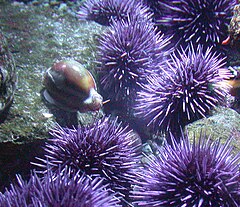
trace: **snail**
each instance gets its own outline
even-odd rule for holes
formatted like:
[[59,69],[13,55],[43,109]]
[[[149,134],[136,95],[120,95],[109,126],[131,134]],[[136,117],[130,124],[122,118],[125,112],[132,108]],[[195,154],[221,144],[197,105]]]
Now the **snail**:
[[43,83],[45,87],[42,94],[45,100],[49,103],[65,111],[71,112],[75,112],[80,111],[80,112],[93,111],[98,111],[102,106],[102,96],[97,92],[96,88],[96,84],[94,79],[92,75],[88,70],[84,68],[82,64],[74,60],[65,60],[58,62],[54,63],[52,67],[47,70],[44,75]]

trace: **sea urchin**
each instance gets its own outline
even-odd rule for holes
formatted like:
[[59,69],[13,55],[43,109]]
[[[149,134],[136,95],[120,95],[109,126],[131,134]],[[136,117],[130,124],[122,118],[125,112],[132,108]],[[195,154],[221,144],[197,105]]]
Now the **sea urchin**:
[[227,31],[230,20],[232,13],[232,9],[236,0],[182,0],[180,1],[170,1],[167,3],[165,3],[165,7],[169,10],[167,15],[163,15],[159,20],[159,23],[169,26],[169,30],[171,30],[177,40],[181,39],[181,43],[185,44],[188,42],[195,42],[209,46],[218,44],[224,40],[228,36]]
[[127,21],[119,21],[113,22],[113,25],[101,37],[99,41],[98,54],[100,80],[103,90],[103,94],[107,95],[106,99],[110,99],[111,101],[130,102],[135,99],[136,93],[140,88],[139,85],[146,81],[146,77],[155,70],[157,70],[159,64],[164,62],[168,50],[164,51],[169,42],[169,38],[165,38],[160,33],[156,33],[156,29],[152,23],[140,21],[136,18],[129,17]]
[[116,118],[105,117],[90,126],[80,127],[77,129],[64,129],[60,127],[53,130],[51,133],[53,137],[47,145],[46,150],[46,160],[43,160],[43,166],[46,170],[50,170],[54,172],[58,171],[60,165],[61,170],[67,169],[73,173],[80,171],[94,177],[100,177],[105,178],[106,183],[108,183],[111,189],[124,195],[130,190],[134,173],[137,168],[141,153],[139,137],[127,126],[124,127],[121,123],[118,123]]
[[151,21],[152,14],[149,11],[148,7],[144,6],[140,1],[136,0],[130,0],[132,1],[126,0],[86,0],[80,8],[78,14],[81,20],[82,19],[91,20],[96,22],[102,25],[109,26],[112,22],[114,20],[116,21],[121,20],[125,20],[127,19],[129,15],[134,16],[135,16],[140,19],[144,20]]
[[209,137],[200,134],[199,141],[194,140],[193,144],[190,144],[187,136],[178,144],[175,143],[173,146],[167,145],[159,150],[158,157],[150,158],[146,168],[143,172],[139,174],[139,178],[140,182],[137,183],[136,191],[133,192],[137,205],[142,207],[163,206],[170,206],[175,207],[179,206],[186,207],[194,206],[203,207],[236,207],[240,206],[240,172],[239,168],[240,154],[239,154],[234,157],[231,155],[232,147],[230,147],[230,139],[224,144],[220,144],[220,141],[216,141],[211,143]]
[[98,178],[93,179],[89,178],[84,175],[81,176],[77,173],[73,176],[68,173],[69,172],[62,173],[59,171],[56,176],[52,176],[51,171],[42,178],[38,177],[36,173],[33,174],[28,182],[23,181],[23,179],[18,175],[18,184],[12,184],[10,189],[3,194],[0,193],[0,206],[5,207],[51,207],[55,206],[68,207],[110,207],[116,207],[118,202],[117,199],[112,196],[106,188],[106,186],[102,185],[102,180]]
[[148,83],[143,85],[143,90],[138,93],[136,107],[135,106],[137,116],[145,118],[150,126],[151,124],[154,129],[163,132],[169,132],[180,135],[182,127],[198,119],[206,116],[212,107],[222,103],[227,92],[228,91],[226,87],[222,87],[219,83],[223,80],[229,78],[230,74],[228,69],[224,68],[224,60],[214,53],[211,52],[211,48],[208,48],[205,53],[200,45],[196,50],[190,45],[187,50],[180,50],[173,54],[168,62],[166,67],[162,68],[162,73],[154,75],[148,78]]

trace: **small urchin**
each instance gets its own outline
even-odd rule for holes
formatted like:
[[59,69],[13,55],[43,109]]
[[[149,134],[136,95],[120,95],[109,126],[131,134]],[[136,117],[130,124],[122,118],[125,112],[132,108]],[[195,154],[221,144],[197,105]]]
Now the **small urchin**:
[[169,44],[170,38],[166,37],[162,34],[156,31],[156,29],[152,23],[141,21],[134,17],[130,17],[125,21],[115,21],[109,29],[99,38],[98,55],[98,59],[99,65],[98,70],[100,78],[101,86],[104,95],[106,99],[110,99],[111,101],[129,103],[130,106],[135,99],[136,93],[140,88],[140,84],[146,81],[146,77],[154,71],[158,70],[158,66],[164,64],[166,57],[170,50],[167,46]]
[[104,117],[92,125],[80,127],[76,129],[64,129],[60,127],[52,130],[51,133],[53,137],[46,146],[46,159],[40,159],[43,164],[37,164],[45,168],[46,173],[49,169],[54,172],[58,171],[60,165],[61,170],[65,170],[66,168],[74,174],[75,172],[80,171],[94,177],[100,177],[105,178],[105,181],[113,191],[120,192],[124,197],[124,195],[128,196],[128,192],[131,188],[132,180],[135,174],[135,171],[138,167],[139,160],[141,155],[141,144],[140,139],[127,125],[123,125],[123,123],[118,123],[118,118]]
[[[165,5],[166,9],[168,10],[168,14],[162,15],[158,20],[159,23],[164,25],[169,26],[170,33],[174,35],[175,39],[183,45],[191,41],[199,44],[203,44],[207,46],[215,46],[223,41],[228,35],[228,27],[231,17],[232,13],[232,9],[236,1],[234,0],[183,0],[179,1],[168,1]],[[164,6],[162,3],[160,7]]]
[[213,107],[224,102],[224,99],[228,91],[227,87],[223,87],[220,83],[224,80],[229,78],[230,76],[229,70],[223,67],[225,63],[223,58],[221,58],[209,48],[205,52],[200,44],[195,51],[192,45],[185,50],[179,50],[171,55],[171,58],[167,61],[167,65],[162,68],[161,74],[152,75],[148,77],[148,83],[142,85],[142,91],[138,92],[135,109],[137,116],[145,119],[149,126],[151,125],[154,131],[166,132],[170,132],[176,135],[181,135],[182,128],[187,124],[204,117],[208,114]]
[[6,190],[5,194],[0,194],[0,206],[9,207],[23,207],[27,206],[36,207],[51,207],[55,206],[68,207],[100,207],[98,206],[107,207],[118,207],[118,200],[111,194],[106,185],[103,185],[103,180],[99,178],[93,179],[85,175],[81,175],[77,173],[74,175],[68,174],[70,173],[66,171],[63,173],[59,171],[54,176],[50,171],[41,178],[35,173],[30,177],[29,181],[24,181],[21,176],[17,176],[18,183],[12,184],[10,189]]
[[178,144],[173,140],[173,146],[169,145],[165,145],[163,148],[159,148],[158,153],[155,157],[151,157],[146,164],[146,168],[142,172],[138,174],[139,178],[137,180],[135,190],[133,194],[135,201],[134,203],[141,207],[164,206],[171,206],[175,207],[180,206],[188,207],[192,206],[205,207],[236,207],[240,206],[240,172],[239,168],[240,154],[233,156],[232,152],[231,139],[229,139],[223,144],[218,140],[211,142],[209,137],[201,133],[200,136],[195,138],[192,145],[187,136]]
[[80,19],[82,19],[94,21],[102,25],[108,26],[111,25],[112,21],[125,20],[127,19],[129,15],[134,16],[136,16],[140,21],[140,19],[146,21],[151,21],[152,13],[149,11],[148,7],[144,6],[140,1],[136,0],[130,0],[132,1],[126,0],[86,0],[88,1],[84,2],[80,9],[78,13]]

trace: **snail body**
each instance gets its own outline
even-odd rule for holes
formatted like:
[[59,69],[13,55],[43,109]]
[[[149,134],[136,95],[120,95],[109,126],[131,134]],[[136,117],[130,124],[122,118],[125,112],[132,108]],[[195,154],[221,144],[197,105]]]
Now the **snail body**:
[[49,103],[54,105],[63,110],[73,112],[79,111],[82,112],[91,111],[95,111],[99,110],[102,106],[102,96],[97,92],[96,88],[96,84],[94,79],[91,73],[82,66],[79,62],[72,60],[65,60],[56,63],[50,68],[46,72],[44,76],[43,83],[45,87],[43,94],[44,99]]

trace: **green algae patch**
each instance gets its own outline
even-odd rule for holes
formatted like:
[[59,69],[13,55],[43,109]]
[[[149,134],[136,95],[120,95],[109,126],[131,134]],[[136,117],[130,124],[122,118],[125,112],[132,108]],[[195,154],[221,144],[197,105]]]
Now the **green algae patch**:
[[223,107],[217,107],[216,109],[210,117],[201,119],[192,123],[192,124],[187,125],[186,129],[188,132],[190,140],[191,138],[192,140],[195,135],[196,138],[200,137],[201,132],[202,133],[208,135],[206,136],[211,136],[212,141],[213,140],[220,139],[222,143],[225,143],[226,141],[229,137],[233,137],[232,145],[234,146],[234,152],[236,153],[240,152],[240,116],[237,112],[232,109]]
[[64,59],[73,59],[80,62],[95,75],[95,61],[96,37],[103,31],[103,27],[95,23],[89,22],[82,22],[67,13],[57,11],[49,7],[42,7],[4,3],[0,3],[0,28],[7,37],[9,43],[9,47],[15,59],[17,69],[18,83],[13,103],[6,121],[0,125],[0,142],[6,142],[23,143],[40,139],[45,139],[49,137],[49,130],[55,122],[54,117],[49,114],[49,111],[42,102],[40,92],[42,88],[42,78],[45,71],[48,68],[56,61]]

